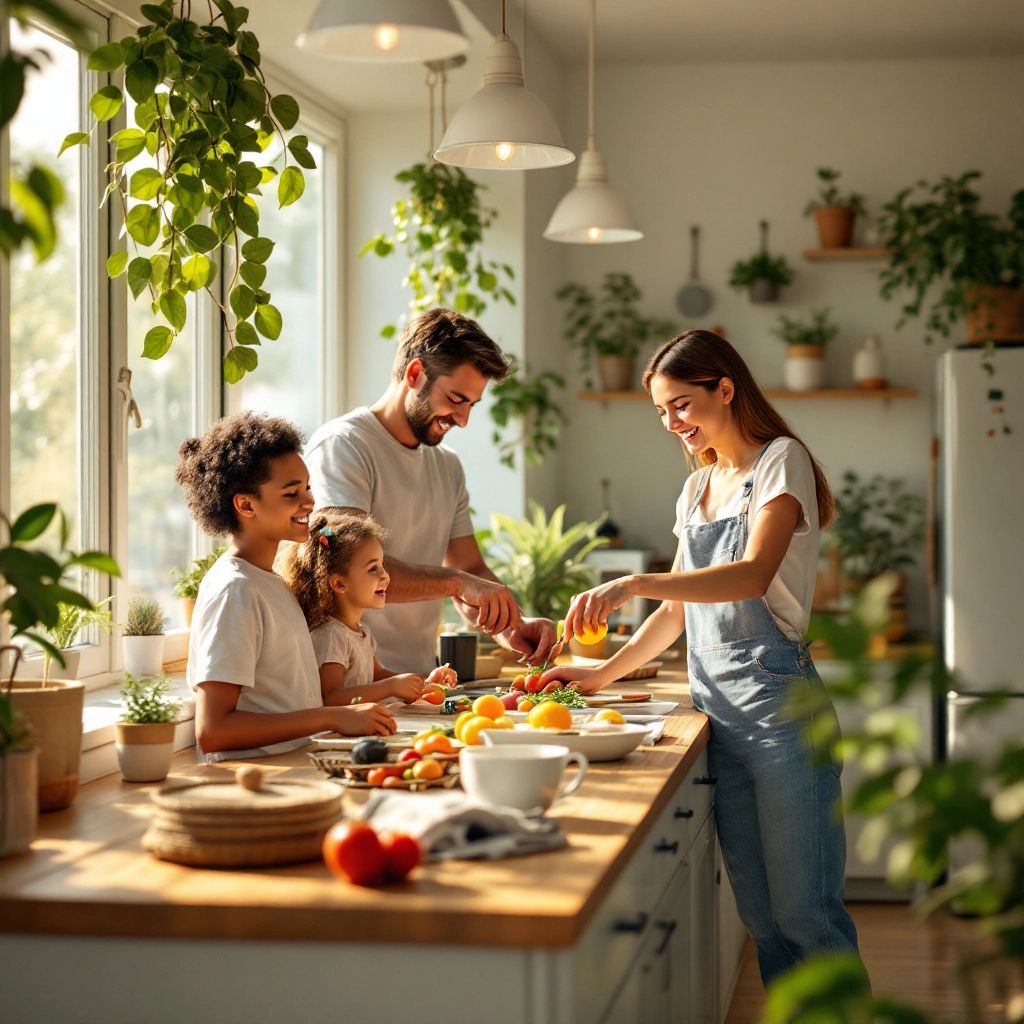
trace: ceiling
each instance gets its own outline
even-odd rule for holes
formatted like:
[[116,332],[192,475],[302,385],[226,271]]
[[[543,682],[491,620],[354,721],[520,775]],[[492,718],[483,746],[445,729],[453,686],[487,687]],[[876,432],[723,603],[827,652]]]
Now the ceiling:
[[[598,61],[608,63],[662,63],[704,61],[887,59],[1012,56],[1024,54],[1024,0],[602,0],[598,0]],[[348,63],[307,55],[294,46],[294,39],[311,17],[318,0],[250,0],[250,22],[270,60],[349,112],[426,107],[425,69],[419,65],[386,66]],[[589,0],[518,0],[509,0],[508,33],[521,45],[524,3],[529,26],[555,58],[571,68],[585,64]],[[498,25],[500,0],[453,0],[459,19],[473,43],[469,64],[450,75],[449,105],[463,102],[479,85],[486,45]],[[524,56],[529,74],[529,43]]]

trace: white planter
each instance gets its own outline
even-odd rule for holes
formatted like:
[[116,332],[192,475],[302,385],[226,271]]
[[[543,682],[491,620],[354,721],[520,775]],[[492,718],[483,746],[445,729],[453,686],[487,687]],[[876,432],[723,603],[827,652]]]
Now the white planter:
[[787,349],[787,354],[784,366],[784,379],[787,389],[794,391],[807,391],[821,389],[825,382],[825,372],[822,346],[801,345],[797,346],[790,345]]
[[38,819],[38,748],[22,749],[0,756],[0,858],[27,851],[35,837]]
[[158,677],[162,674],[164,635],[154,636],[122,636],[124,667],[125,671],[135,677]]
[[55,659],[51,660],[49,671],[49,678],[64,680],[77,680],[81,677],[79,672],[81,655],[81,651],[65,649],[61,653],[65,663],[62,667]]
[[136,724],[119,722],[115,724],[116,751],[122,777],[128,782],[154,782],[163,780],[167,775],[172,761],[175,723]]

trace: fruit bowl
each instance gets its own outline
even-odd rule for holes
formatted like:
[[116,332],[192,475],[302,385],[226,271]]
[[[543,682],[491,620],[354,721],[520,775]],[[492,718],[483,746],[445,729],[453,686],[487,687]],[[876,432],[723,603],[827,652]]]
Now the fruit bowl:
[[[383,767],[393,768],[396,764],[398,751],[390,752],[387,761],[374,764],[356,764],[352,762],[350,753],[342,751],[326,751],[317,753],[311,752],[307,755],[319,770],[335,782],[355,788],[375,788],[366,779],[372,770]],[[414,791],[422,789],[453,786],[458,780],[458,754],[433,754],[432,758],[440,764],[443,774],[437,779],[398,779],[392,787]]]
[[519,723],[513,730],[482,730],[481,735],[486,745],[545,743],[557,744],[584,755],[590,761],[610,761],[625,757],[642,743],[648,732],[647,726],[633,724],[615,725],[603,725],[599,728],[588,728],[586,723],[580,723],[575,729],[563,731],[540,730]]

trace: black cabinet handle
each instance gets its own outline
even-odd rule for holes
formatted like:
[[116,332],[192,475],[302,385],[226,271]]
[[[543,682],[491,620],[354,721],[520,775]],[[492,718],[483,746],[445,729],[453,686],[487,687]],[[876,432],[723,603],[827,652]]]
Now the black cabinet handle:
[[657,926],[664,930],[664,935],[655,955],[659,956],[664,954],[668,946],[672,936],[677,926],[677,921],[673,920],[671,921],[661,921],[657,922]]
[[667,840],[661,839],[654,848],[654,852],[659,853],[669,853],[674,854],[678,852],[679,844],[677,840],[669,842]]
[[637,933],[641,932],[645,929],[648,919],[648,914],[641,912],[633,920],[625,920],[621,919],[613,924],[613,931],[619,933]]
[[674,812],[674,819],[688,819],[693,817],[694,813],[693,809],[688,809],[676,808]]
[[693,781],[695,785],[716,785],[718,781],[717,777],[707,776],[696,777]]

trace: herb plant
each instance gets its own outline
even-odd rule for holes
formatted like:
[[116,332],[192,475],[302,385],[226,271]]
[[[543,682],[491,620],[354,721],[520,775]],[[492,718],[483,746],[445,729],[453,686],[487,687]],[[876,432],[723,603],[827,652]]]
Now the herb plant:
[[172,689],[170,681],[165,676],[157,679],[147,678],[138,678],[126,673],[125,680],[120,689],[120,695],[124,708],[120,721],[132,724],[151,724],[175,722],[181,709],[181,702],[167,698]]
[[819,310],[811,310],[806,321],[780,313],[776,325],[768,331],[788,345],[795,346],[823,346],[833,339],[838,332],[838,326],[830,321],[830,309],[824,308]]
[[227,550],[227,545],[218,545],[210,554],[193,560],[189,568],[185,570],[178,568],[172,569],[173,582],[172,587],[173,596],[182,599],[193,599],[197,597],[200,584],[207,573],[223,552]]
[[131,637],[164,635],[164,613],[159,601],[141,598],[134,598],[129,602],[126,622],[122,628],[122,635]]
[[[546,371],[531,377],[519,368],[516,358],[511,356],[512,370],[502,383],[494,385],[492,389],[493,401],[490,407],[490,416],[496,427],[492,434],[492,440],[499,454],[499,462],[514,469],[516,448],[521,444],[526,465],[539,465],[547,453],[556,449],[562,425],[568,421],[561,405],[552,395],[553,388],[565,388],[566,382],[562,376],[551,371]],[[504,437],[504,430],[513,419],[519,422],[519,436],[509,439]]]
[[843,193],[836,184],[842,173],[837,170],[825,167],[819,167],[816,172],[819,183],[819,195],[817,199],[809,201],[804,211],[804,216],[810,216],[817,208],[833,206],[845,207],[860,215],[865,214],[865,207],[863,197],[857,192]]
[[762,251],[746,260],[737,261],[731,268],[729,283],[731,287],[739,289],[749,286],[758,280],[762,280],[774,282],[781,286],[790,284],[795,273],[784,257],[776,257]]
[[[143,356],[159,360],[186,325],[188,294],[204,289],[220,310],[228,349],[223,361],[224,380],[234,383],[257,366],[260,337],[276,341],[282,331],[282,317],[264,286],[274,241],[260,235],[258,196],[276,177],[278,205],[285,207],[300,199],[305,183],[302,168],[316,168],[305,135],[285,136],[299,120],[299,105],[289,94],[270,95],[262,69],[257,36],[243,28],[249,11],[226,0],[210,0],[208,24],[191,21],[191,0],[162,0],[139,8],[147,22],[135,34],[99,47],[89,56],[88,69],[104,74],[124,70],[124,88],[135,102],[134,125],[113,133],[114,157],[108,168],[107,194],[114,193],[121,206],[126,230],[136,248],[133,259],[127,248],[115,250],[106,261],[110,278],[124,275],[135,299],[146,291],[154,312],[167,321],[151,328],[144,339]],[[97,124],[112,120],[124,106],[122,88],[109,83],[95,92],[89,105]],[[226,286],[227,305],[219,298],[217,257],[229,248],[233,270]],[[256,163],[277,137],[281,140],[281,172],[269,162]],[[129,163],[145,151],[155,162],[126,176]],[[73,132],[65,138],[60,151],[88,141],[91,133]]]
[[675,324],[663,319],[643,316],[637,307],[643,295],[629,273],[607,273],[596,294],[584,285],[573,283],[564,284],[556,293],[556,298],[566,304],[563,333],[569,344],[580,351],[580,363],[587,387],[592,387],[593,382],[590,376],[596,358],[603,356],[636,357],[647,342],[655,338],[665,338],[675,332]]
[[[48,637],[58,649],[63,650],[70,648],[83,630],[90,628],[97,628],[108,634],[112,632],[112,618],[108,607],[113,598],[109,597],[99,602],[90,610],[77,605],[61,604],[59,617],[55,626],[47,631]],[[49,677],[50,665],[53,659],[49,652],[44,650],[44,667],[43,678],[45,683]]]

